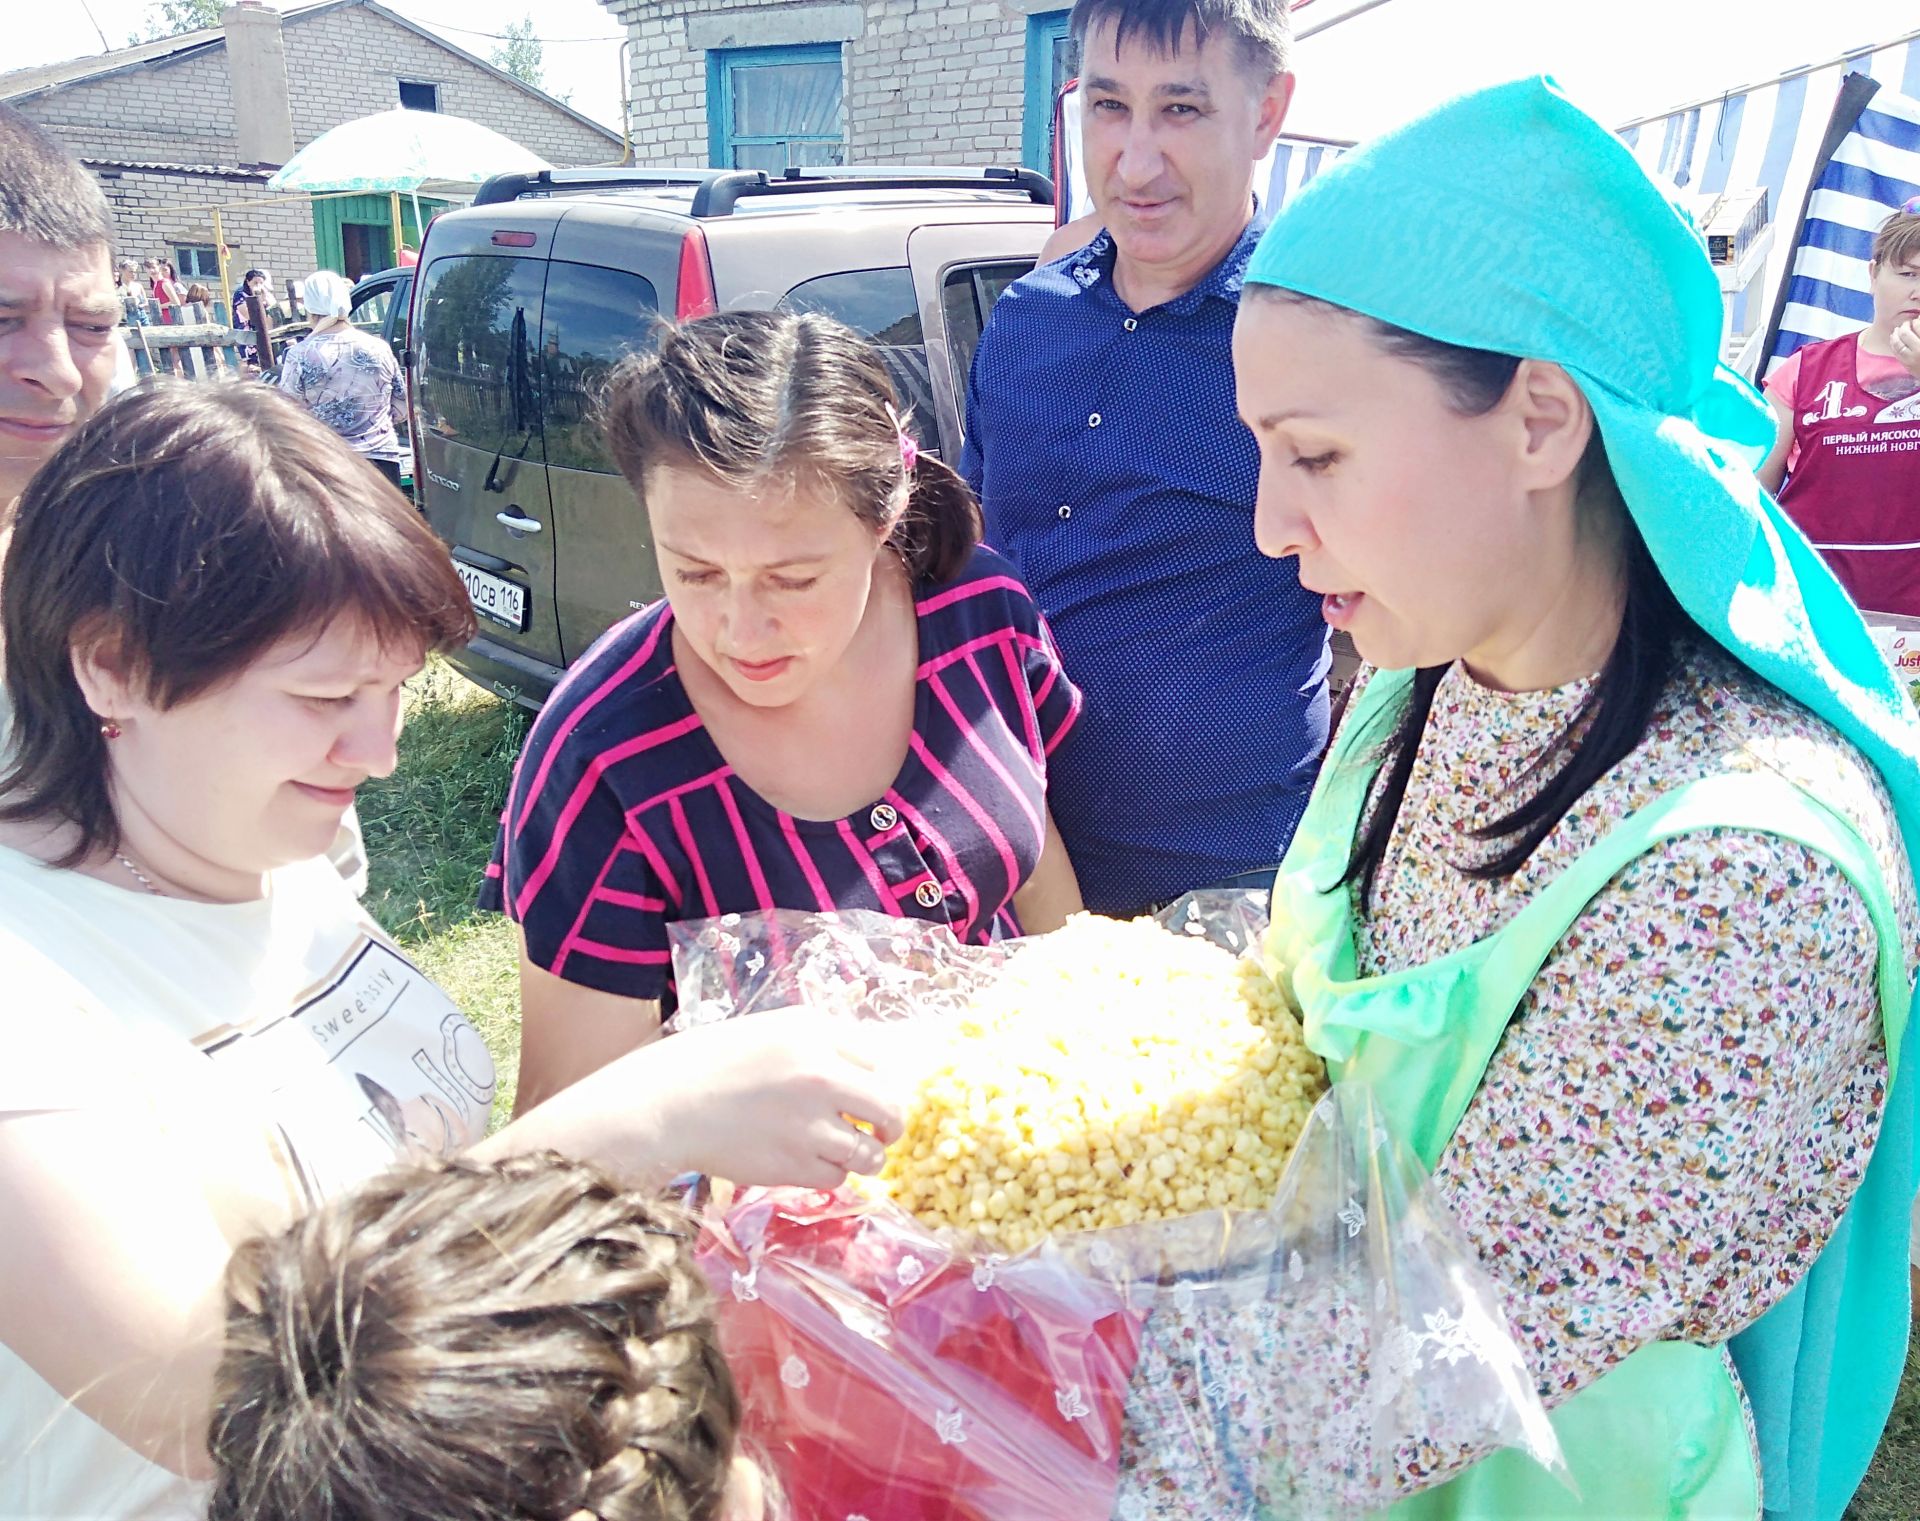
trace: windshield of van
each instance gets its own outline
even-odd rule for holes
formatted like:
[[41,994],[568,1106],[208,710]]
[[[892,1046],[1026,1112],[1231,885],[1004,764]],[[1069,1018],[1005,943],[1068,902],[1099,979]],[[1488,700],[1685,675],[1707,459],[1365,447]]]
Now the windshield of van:
[[418,409],[422,428],[444,439],[492,454],[520,450],[540,424],[536,387],[532,384],[531,341],[538,327],[545,262],[486,254],[436,259],[424,277],[417,335]]

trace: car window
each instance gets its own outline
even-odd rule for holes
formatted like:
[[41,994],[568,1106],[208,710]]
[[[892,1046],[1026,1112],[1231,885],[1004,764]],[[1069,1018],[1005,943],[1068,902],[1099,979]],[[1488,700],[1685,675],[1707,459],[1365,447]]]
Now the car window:
[[910,269],[902,266],[839,272],[811,279],[791,289],[780,304],[790,310],[819,311],[840,321],[870,340],[878,350],[904,406],[918,420],[915,430],[927,452],[937,454],[937,433],[923,332]]
[[422,427],[450,441],[489,451],[523,449],[539,425],[537,397],[532,380],[532,345],[537,332],[545,262],[484,254],[435,260],[424,277],[417,361],[419,380],[417,401]]
[[953,267],[945,276],[942,295],[947,331],[947,341],[954,368],[957,407],[964,430],[967,384],[975,351],[992,306],[1010,285],[1034,268],[1032,261],[1014,261]]
[[348,320],[352,325],[377,338],[383,335],[385,322],[392,302],[392,286],[384,286],[371,293],[350,309]]
[[401,277],[394,287],[393,299],[398,308],[395,317],[392,336],[392,344],[397,355],[403,355],[408,343],[409,337],[412,276]]
[[543,410],[547,459],[550,466],[618,473],[592,412],[608,373],[625,354],[651,346],[658,310],[657,288],[639,274],[556,260],[549,267],[540,347],[545,395]]

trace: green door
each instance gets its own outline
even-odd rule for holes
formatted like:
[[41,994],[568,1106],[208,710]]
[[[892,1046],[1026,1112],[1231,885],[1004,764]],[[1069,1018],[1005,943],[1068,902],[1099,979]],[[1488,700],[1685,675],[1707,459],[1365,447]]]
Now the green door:
[[[356,281],[372,273],[392,267],[396,261],[392,200],[386,193],[318,198],[312,204],[317,268],[334,270]],[[453,204],[445,200],[419,199],[417,215],[413,196],[400,195],[400,224],[404,241],[417,252],[421,245],[422,223]]]

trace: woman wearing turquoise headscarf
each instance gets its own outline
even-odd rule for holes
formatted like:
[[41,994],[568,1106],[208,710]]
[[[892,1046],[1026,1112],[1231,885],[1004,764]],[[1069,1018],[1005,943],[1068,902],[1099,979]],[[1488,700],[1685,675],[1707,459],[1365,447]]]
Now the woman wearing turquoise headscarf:
[[1514,1453],[1410,1452],[1396,1517],[1840,1517],[1878,1441],[1907,1345],[1906,1221],[1914,1182],[1913,1074],[1898,1058],[1920,938],[1909,847],[1920,818],[1913,714],[1834,577],[1750,473],[1774,437],[1769,408],[1719,362],[1721,294],[1698,237],[1611,133],[1538,78],[1468,96],[1349,156],[1287,205],[1252,258],[1235,341],[1240,407],[1263,452],[1255,530],[1264,553],[1290,556],[1373,668],[1353,701],[1276,886],[1273,955],[1299,997],[1309,1038],[1339,1076],[1371,1083],[1491,1271],[1561,1438],[1579,1497]]

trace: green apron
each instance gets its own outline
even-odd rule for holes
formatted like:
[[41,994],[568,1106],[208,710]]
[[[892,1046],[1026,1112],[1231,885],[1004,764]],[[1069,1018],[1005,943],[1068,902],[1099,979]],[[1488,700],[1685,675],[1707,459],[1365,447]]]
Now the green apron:
[[[1720,828],[1765,832],[1792,840],[1833,861],[1864,896],[1878,935],[1882,1008],[1891,1068],[1908,1004],[1904,959],[1892,902],[1877,861],[1852,825],[1823,803],[1772,773],[1715,776],[1678,787],[1628,816],[1560,873],[1504,926],[1480,941],[1396,974],[1358,978],[1349,892],[1322,890],[1343,874],[1374,774],[1370,753],[1395,719],[1412,673],[1376,671],[1349,714],[1276,880],[1269,957],[1275,974],[1287,980],[1302,1011],[1305,1034],[1337,1080],[1365,1082],[1399,1134],[1431,1170],[1462,1118],[1514,1013],[1548,957],[1591,900],[1633,859],[1677,833]],[[1716,1521],[1760,1515],[1760,1479],[1740,1391],[1725,1347],[1666,1340],[1643,1347],[1550,1413],[1578,1495],[1516,1450],[1499,1451],[1442,1485],[1391,1506],[1393,1521],[1457,1518]]]

